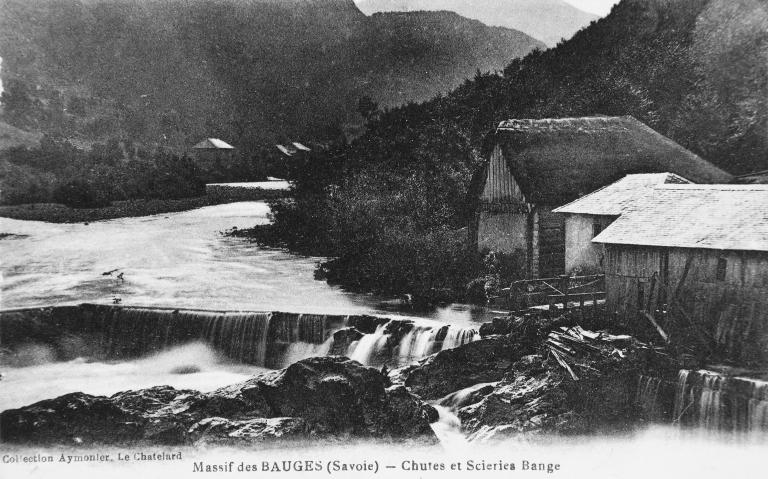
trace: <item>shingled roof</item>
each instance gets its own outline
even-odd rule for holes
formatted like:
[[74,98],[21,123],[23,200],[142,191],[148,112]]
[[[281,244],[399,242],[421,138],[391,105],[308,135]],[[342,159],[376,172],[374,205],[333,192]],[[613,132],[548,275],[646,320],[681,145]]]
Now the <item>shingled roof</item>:
[[768,185],[662,185],[654,188],[652,195],[635,203],[592,241],[597,243],[726,250],[768,251]]
[[[671,172],[697,183],[727,183],[732,181],[732,176],[630,116],[616,117],[592,117],[549,119],[517,119],[501,122],[496,130],[491,147],[499,146],[515,179],[529,202],[555,206],[564,204],[611,183],[629,174]],[[473,179],[470,195],[480,196],[487,170],[487,164],[480,168]],[[484,155],[490,157],[490,150]]]
[[611,184],[552,211],[559,213],[615,216],[619,215],[639,200],[652,194],[655,186],[666,184],[687,184],[691,182],[675,174],[666,172],[662,173],[635,174],[629,175]]

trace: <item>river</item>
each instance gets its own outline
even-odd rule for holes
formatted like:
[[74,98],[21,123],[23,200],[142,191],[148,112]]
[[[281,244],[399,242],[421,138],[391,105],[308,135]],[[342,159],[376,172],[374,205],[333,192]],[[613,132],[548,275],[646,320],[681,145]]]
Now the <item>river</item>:
[[121,305],[228,310],[282,311],[288,312],[336,314],[403,314],[454,323],[468,323],[486,320],[495,314],[484,309],[463,305],[451,305],[424,312],[399,309],[390,298],[347,292],[314,279],[314,271],[321,258],[302,257],[280,250],[263,248],[245,239],[223,236],[221,232],[232,227],[245,228],[268,223],[269,206],[263,202],[241,202],[207,207],[185,212],[93,222],[88,224],[57,224],[0,218],[0,232],[7,236],[0,240],[3,309],[83,303],[111,303],[119,299]]
[[[372,295],[351,293],[314,279],[314,271],[321,258],[301,257],[281,250],[264,248],[245,239],[225,236],[220,232],[233,227],[242,228],[269,222],[269,206],[263,202],[242,202],[207,207],[185,212],[66,225],[0,218],[2,262],[2,309],[87,303],[111,304],[116,301],[123,306],[163,307],[193,309],[269,311],[328,314],[374,314],[412,317],[424,323],[446,323],[477,328],[477,322],[489,319],[494,312],[465,305],[450,305],[422,313],[398,309],[392,301]],[[124,361],[98,361],[88,355],[67,362],[56,362],[47,346],[31,345],[0,365],[6,392],[0,396],[0,410],[20,406],[52,396],[77,391],[108,395],[123,390],[162,384],[208,391],[243,379],[264,369],[231,362],[205,344],[191,344],[163,351],[149,357]],[[313,354],[315,347],[296,350],[294,361]],[[357,355],[371,355],[374,343],[357,349]],[[424,339],[429,339],[430,329],[420,330]],[[422,344],[414,336],[412,349]],[[180,370],[194,370],[189,374],[176,374]]]

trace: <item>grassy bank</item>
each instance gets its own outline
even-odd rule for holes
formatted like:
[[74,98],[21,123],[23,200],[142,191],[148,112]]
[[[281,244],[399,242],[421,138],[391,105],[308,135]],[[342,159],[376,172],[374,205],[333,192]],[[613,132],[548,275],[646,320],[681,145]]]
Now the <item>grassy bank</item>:
[[86,222],[127,217],[145,216],[173,212],[184,211],[207,206],[232,202],[232,200],[212,198],[205,196],[165,200],[161,199],[116,201],[108,206],[97,208],[73,208],[57,203],[38,203],[4,206],[0,206],[0,217],[22,220],[41,221],[56,223],[69,223]]

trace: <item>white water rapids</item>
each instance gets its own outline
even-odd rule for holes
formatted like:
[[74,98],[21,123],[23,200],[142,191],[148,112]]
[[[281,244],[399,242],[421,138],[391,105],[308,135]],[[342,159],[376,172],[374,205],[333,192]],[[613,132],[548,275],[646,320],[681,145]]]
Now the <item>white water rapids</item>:
[[[351,293],[314,279],[314,271],[321,258],[302,257],[280,250],[264,248],[246,240],[223,236],[220,231],[268,223],[269,206],[263,202],[242,202],[207,207],[185,212],[75,224],[56,224],[0,218],[2,291],[0,305],[3,309],[86,303],[118,304],[126,306],[264,311],[345,315],[354,314],[378,314],[416,320],[417,327],[403,339],[399,352],[402,362],[415,360],[435,351],[434,335],[446,322],[452,325],[440,348],[454,347],[473,339],[478,322],[491,314],[483,310],[456,304],[424,313],[392,310],[391,302],[377,296]],[[0,410],[75,391],[102,394],[161,384],[208,390],[230,383],[259,369],[236,361],[247,357],[249,364],[264,365],[267,344],[246,347],[235,339],[249,336],[266,342],[266,322],[259,331],[248,318],[210,319],[211,328],[202,335],[208,342],[184,346],[172,345],[141,359],[95,360],[86,353],[76,361],[56,362],[44,346],[32,345],[11,363],[0,363],[3,389],[13,392],[0,394]],[[322,345],[298,341],[287,346],[275,363],[283,366],[307,357],[328,354],[331,339]],[[368,365],[382,334],[367,335],[347,353]],[[190,362],[189,351],[199,352]],[[128,327],[119,334],[131,334]]]

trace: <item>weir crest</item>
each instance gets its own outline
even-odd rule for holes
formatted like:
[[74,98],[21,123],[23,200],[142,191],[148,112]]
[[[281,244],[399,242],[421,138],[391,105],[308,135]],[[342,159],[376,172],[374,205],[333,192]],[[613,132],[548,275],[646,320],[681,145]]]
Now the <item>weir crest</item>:
[[[241,312],[203,311],[85,304],[81,305],[0,311],[0,327],[3,332],[0,345],[6,353],[25,346],[44,345],[51,347],[57,360],[67,360],[79,357],[91,357],[106,360],[121,360],[139,357],[191,342],[202,342],[212,347],[217,353],[234,362],[271,368],[280,368],[306,357],[334,354],[346,355],[364,364],[394,366],[411,362],[444,349],[456,347],[479,338],[475,329],[413,319],[364,316],[303,314],[273,312]],[[334,334],[341,331],[348,334]]]

